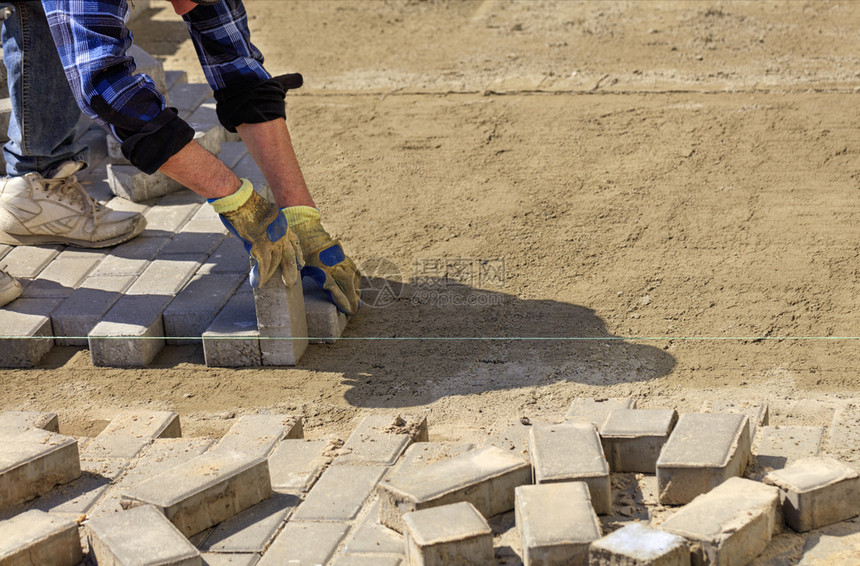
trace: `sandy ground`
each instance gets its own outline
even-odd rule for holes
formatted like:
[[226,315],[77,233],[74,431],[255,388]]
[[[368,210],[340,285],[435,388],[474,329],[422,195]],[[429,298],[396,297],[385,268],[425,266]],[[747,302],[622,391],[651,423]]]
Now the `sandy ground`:
[[[0,408],[59,412],[65,433],[92,434],[121,407],[169,408],[181,413],[185,435],[222,433],[236,414],[273,410],[305,415],[307,436],[345,434],[355,416],[374,410],[428,414],[432,439],[478,438],[500,417],[560,418],[574,396],[634,396],[641,406],[697,410],[704,399],[751,399],[771,402],[771,424],[828,423],[823,401],[860,396],[860,222],[860,54],[860,2],[679,2],[308,1],[246,0],[254,39],[273,73],[303,72],[307,87],[288,97],[288,120],[304,170],[329,228],[367,270],[368,304],[350,324],[343,342],[310,348],[297,369],[207,369],[199,346],[167,347],[150,368],[129,370],[94,368],[85,349],[56,348],[36,370],[0,370]],[[183,24],[165,8],[134,27],[137,42],[173,70],[187,70],[191,82],[204,82]]]

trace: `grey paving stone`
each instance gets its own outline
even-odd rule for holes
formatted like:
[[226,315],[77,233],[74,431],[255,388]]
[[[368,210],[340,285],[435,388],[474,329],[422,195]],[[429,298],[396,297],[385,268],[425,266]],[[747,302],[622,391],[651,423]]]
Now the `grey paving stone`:
[[282,525],[286,522],[289,515],[300,502],[299,496],[276,492],[269,498],[258,504],[219,524],[209,535],[201,546],[202,550],[225,553],[249,553],[253,552],[262,553],[264,549],[273,538]]
[[[100,155],[102,163],[95,167],[86,171],[85,178],[81,178],[81,183],[90,197],[101,203],[106,203],[115,197],[109,183],[107,169],[107,163],[103,161],[107,158],[107,139],[104,131],[99,128],[87,132],[86,139],[82,141],[90,146],[91,150],[91,155],[94,151]],[[98,143],[93,142],[98,139]]]
[[16,246],[4,256],[0,266],[11,276],[18,279],[32,279],[38,276],[41,272],[60,252],[63,248],[58,245],[41,245],[37,246]]
[[179,293],[184,286],[188,283],[205,259],[205,255],[196,254],[192,255],[170,256],[165,258],[161,256],[152,261],[149,265],[125,293],[127,295],[167,295],[172,297]]
[[58,417],[56,413],[48,412],[14,411],[0,411],[0,429],[9,428],[13,428],[22,431],[33,428],[40,429],[56,433],[58,432]]
[[213,96],[213,92],[211,88],[208,84],[179,82],[168,91],[170,98],[170,105],[178,110],[182,114],[188,115],[202,103]]
[[36,510],[29,510],[5,521],[0,521],[0,563],[5,566],[30,565],[75,566],[81,562],[83,556],[76,522],[62,517],[55,516]]
[[332,566],[402,566],[403,560],[398,556],[381,556],[377,555],[371,556],[349,555],[341,555],[336,557],[332,562]]
[[[327,564],[350,527],[348,523],[331,523],[299,522],[292,519],[277,536],[258,564],[260,566],[280,566],[288,564],[308,565]],[[314,540],[313,544],[307,543]]]
[[122,458],[129,459],[136,456],[156,438],[176,438],[181,436],[181,427],[178,413],[167,411],[126,411],[117,414],[103,430],[91,441],[87,443],[82,451],[84,456],[88,459]]
[[807,458],[798,460],[784,469],[771,472],[764,479],[765,483],[779,487],[783,492],[782,505],[783,515],[786,523],[797,532],[804,532],[855,517],[860,513],[860,473],[840,462],[831,458]]
[[21,297],[30,298],[65,298],[72,294],[80,285],[92,269],[102,261],[107,254],[106,250],[83,250],[71,248],[59,253],[49,265],[42,270],[37,278],[25,287]]
[[334,447],[332,441],[323,439],[317,440],[295,439],[287,439],[280,442],[268,459],[273,490],[296,493],[307,492],[332,458],[325,453]]
[[677,421],[677,413],[671,409],[619,409],[611,412],[600,428],[600,435],[606,457],[613,472],[624,472],[655,473],[658,458],[661,450],[666,443]]
[[210,256],[205,264],[201,268],[199,273],[239,273],[248,274],[250,267],[249,256],[242,243],[237,237],[228,236]]
[[16,428],[0,429],[0,510],[6,509],[48,492],[56,485],[70,482],[81,475],[81,469],[77,441],[73,438],[38,429],[29,429],[21,431]]
[[518,455],[522,457],[525,461],[530,461],[529,446],[529,432],[532,426],[541,423],[529,421],[524,421],[520,418],[504,417],[493,424],[490,432],[485,440],[484,445],[489,446],[494,446]]
[[85,525],[91,555],[99,565],[117,566],[130,564],[155,566],[160,565],[195,566],[203,563],[199,552],[160,511],[149,505],[143,505],[106,517],[91,519]]
[[622,565],[626,564],[646,566],[689,566],[691,562],[690,552],[684,538],[640,523],[633,522],[606,536],[591,543],[589,554],[589,564],[602,565]]
[[[121,144],[113,135],[107,137],[106,142],[106,149],[109,163],[105,164],[107,170],[107,166],[114,165],[130,166],[130,162],[125,157],[122,152]],[[111,193],[115,194],[114,190],[111,186]]]
[[779,492],[777,488],[746,479],[732,477],[705,494],[699,496],[670,517],[659,526],[662,530],[682,536],[691,541],[692,564],[746,564],[761,553],[769,543],[777,525],[777,508],[779,504]]
[[120,298],[106,314],[103,320],[94,327],[88,335],[88,345],[93,365],[116,367],[140,367],[149,365],[164,345],[164,334],[162,314],[172,300],[171,295],[132,295],[126,294]]
[[145,270],[149,264],[170,241],[170,235],[155,236],[151,235],[141,236],[113,248],[110,253],[91,274],[91,277],[111,276],[109,277],[136,276]]
[[589,422],[600,428],[606,418],[613,410],[628,409],[634,409],[636,405],[635,399],[630,398],[577,398],[573,400],[565,418],[566,422]]
[[759,426],[765,426],[769,424],[769,408],[767,402],[747,401],[708,400],[704,402],[701,412],[706,413],[728,413],[743,414],[747,416],[749,420],[750,432],[750,438],[754,440]]
[[266,366],[294,366],[300,360],[308,345],[308,335],[302,287],[298,282],[288,288],[284,286],[280,267],[265,284],[253,290],[258,329],[260,338],[261,363]]
[[333,466],[326,469],[294,514],[293,519],[299,521],[350,521],[357,516],[363,504],[373,492],[377,484],[387,469],[384,465],[369,465],[367,466]]
[[856,469],[860,469],[860,453],[857,449],[860,445],[860,401],[855,400],[846,403],[835,412],[830,429],[829,441],[827,445],[827,454],[839,458]]
[[221,150],[218,156],[221,161],[231,169],[236,166],[240,160],[248,154],[247,148],[243,142],[225,142],[221,144]]
[[[114,210],[119,211],[136,212],[144,214],[151,208],[151,202],[143,203],[137,203],[121,197],[115,197],[107,202],[106,206]],[[152,236],[152,234],[146,234],[146,229],[144,232],[132,241],[142,237]]]
[[107,142],[111,158],[120,163],[112,163],[107,165],[108,183],[114,195],[135,202],[142,202],[174,192],[185,190],[183,185],[160,172],[150,175],[142,172],[132,165],[124,164],[125,160],[119,160],[115,155],[116,142]]
[[596,429],[592,423],[566,423],[554,425],[535,425],[530,428],[530,451],[533,468],[533,477],[536,484],[578,481],[584,482],[590,490],[591,503],[597,514],[607,514],[611,512],[612,500],[609,467]]
[[402,536],[379,523],[379,509],[378,500],[370,505],[368,511],[355,527],[344,547],[343,552],[347,554],[397,555],[402,557],[405,551],[404,540]]
[[812,533],[807,537],[802,550],[803,554],[796,566],[827,566],[831,565],[848,566],[860,566],[860,522],[854,521],[829,526]]
[[342,334],[347,324],[348,319],[346,315],[339,311],[331,301],[323,290],[318,287],[310,278],[305,277],[302,281],[309,339],[310,344],[327,343],[334,343]]
[[208,553],[202,553],[203,562],[204,566],[254,566],[260,560],[260,555],[255,553],[236,553],[230,554]]
[[[227,235],[227,230],[218,219],[207,218],[195,219],[197,212],[171,240],[162,251],[160,257],[178,255],[202,254],[207,257],[220,245]],[[205,210],[211,207],[200,207]]]
[[226,139],[226,131],[223,127],[217,120],[202,122],[198,121],[202,109],[207,116],[210,111],[208,108],[200,107],[189,115],[188,122],[195,130],[194,140],[210,153],[217,156],[220,152],[220,146]]
[[461,502],[407,513],[403,517],[406,552],[406,559],[409,564],[419,566],[445,566],[454,564],[482,566],[494,562],[492,531],[485,518],[468,502]]
[[413,435],[427,437],[426,417],[405,417],[386,415],[371,415],[363,418],[343,446],[333,464],[373,464],[392,465],[413,440]]
[[758,466],[768,469],[782,469],[795,460],[819,455],[824,434],[824,427],[808,426],[764,426],[759,428],[759,437],[755,455]]
[[389,479],[396,480],[399,476],[407,477],[414,471],[435,463],[452,458],[475,448],[472,443],[458,442],[446,442],[430,441],[428,442],[418,442],[409,446],[392,471],[389,475]]
[[[165,73],[166,86],[168,90],[168,94],[176,85],[187,83],[187,71],[174,71],[166,70]],[[169,103],[174,106],[172,99]]]
[[168,93],[167,89],[163,64],[138,46],[133,44],[127,51],[127,55],[133,58],[136,66],[135,74],[144,74],[151,78],[160,93]]
[[[202,336],[206,366],[219,367],[249,367],[262,365],[262,361],[253,296],[248,286],[242,285],[239,292],[231,298]],[[246,290],[242,291],[243,286]]]
[[380,482],[380,521],[390,528],[402,533],[402,515],[407,512],[463,501],[471,502],[482,515],[489,517],[514,509],[514,488],[531,482],[531,466],[520,457],[494,446],[490,446],[469,451],[453,458],[435,463],[418,470],[407,476],[399,476]]
[[0,367],[27,368],[35,366],[54,346],[53,332],[50,315],[60,305],[61,299],[32,299],[18,298],[0,310]]
[[167,234],[159,234],[170,236],[181,230],[202,205],[197,198],[196,194],[188,190],[162,196],[145,214],[147,221],[147,227],[145,233],[162,232]]
[[210,326],[217,315],[228,301],[232,298],[238,288],[244,282],[246,275],[237,273],[225,273],[223,274],[207,274],[194,276],[178,294],[162,314],[163,322],[168,344],[183,344],[191,342],[201,342],[203,334]]
[[13,248],[13,246],[8,245],[4,244],[0,244],[0,259],[4,258]]
[[78,289],[50,314],[56,344],[60,346],[87,346],[87,336],[121,296],[123,292],[131,286],[135,279],[133,275],[113,277],[109,276],[87,277]]
[[743,475],[750,457],[750,444],[748,418],[740,414],[718,414],[688,413],[681,416],[657,462],[657,474],[660,503],[665,504],[682,504],[690,502],[696,496],[707,492],[730,477]]
[[246,415],[239,418],[216,445],[215,449],[240,452],[252,458],[268,458],[277,444],[284,439],[300,439],[303,435],[303,425],[301,416],[259,414],[255,415]]
[[248,179],[252,184],[255,190],[268,200],[273,201],[271,191],[265,178],[251,155],[246,155],[240,159],[238,163],[233,168],[234,173],[241,178]]
[[122,491],[123,507],[149,503],[160,509],[183,534],[190,536],[200,532],[229,518],[271,496],[271,487],[266,461],[250,459],[245,455],[237,452],[211,451]]
[[36,500],[31,508],[55,514],[62,514],[75,517],[88,513],[111,486],[111,479],[102,475],[85,472],[79,478],[67,484],[54,488],[46,495]]
[[568,482],[564,483],[528,486],[516,487],[516,522],[522,543],[524,563],[536,566],[560,564],[588,565],[589,544],[601,537],[601,527],[591,503],[588,486],[583,482]]

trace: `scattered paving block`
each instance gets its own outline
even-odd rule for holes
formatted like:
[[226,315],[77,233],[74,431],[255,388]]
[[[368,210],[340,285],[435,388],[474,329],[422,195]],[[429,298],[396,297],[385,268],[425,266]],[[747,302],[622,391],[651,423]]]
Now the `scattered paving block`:
[[278,491],[298,493],[308,491],[331,459],[325,455],[326,449],[333,447],[333,443],[328,440],[287,439],[282,441],[268,459],[272,486],[274,490]]
[[[327,564],[350,527],[349,523],[332,523],[298,522],[292,519],[277,536],[260,561],[257,566],[280,566],[288,564],[305,565]],[[313,545],[307,542],[313,540]]]
[[442,442],[431,441],[427,442],[418,442],[409,446],[404,454],[399,460],[397,466],[388,476],[393,480],[401,476],[407,477],[416,470],[424,468],[428,465],[455,457],[474,448],[474,444],[461,442]]
[[750,440],[755,439],[757,430],[759,426],[765,426],[769,424],[769,408],[767,403],[761,403],[753,401],[715,401],[709,400],[704,402],[701,413],[728,413],[743,414],[747,416],[749,420],[750,432]]
[[380,479],[388,468],[380,465],[369,465],[367,466],[334,466],[327,468],[295,512],[293,519],[299,521],[349,521],[356,517],[365,501],[369,498]]
[[829,455],[836,456],[856,469],[860,469],[860,455],[856,449],[860,444],[860,401],[851,401],[840,407],[835,412],[831,426],[827,451]]
[[81,477],[67,484],[54,488],[48,494],[36,499],[31,508],[54,514],[62,514],[73,517],[78,517],[88,513],[111,486],[111,478],[102,475],[83,472]]
[[655,473],[658,458],[661,450],[666,443],[678,419],[677,414],[673,409],[619,409],[611,412],[600,428],[600,435],[605,455],[613,472],[624,472]]
[[808,536],[802,550],[804,554],[796,566],[856,566],[860,565],[860,526],[856,520],[851,522],[841,523],[824,528]]
[[203,564],[200,553],[164,515],[151,505],[143,505],[106,517],[91,519],[86,524],[86,530],[90,551],[97,564],[110,566],[131,565],[164,565],[191,566]]
[[647,566],[689,566],[691,562],[690,552],[684,538],[640,523],[634,522],[592,543],[589,552],[589,563],[598,566],[622,566],[626,565]]
[[494,562],[492,531],[484,517],[467,501],[406,513],[403,517],[406,552],[406,562],[411,566],[446,566],[451,564],[483,566]]
[[634,409],[636,405],[635,399],[629,398],[602,398],[598,399],[590,398],[577,398],[573,400],[564,420],[570,422],[592,422],[598,429],[613,410],[630,409]]
[[404,540],[402,536],[380,524],[378,520],[379,516],[379,506],[377,500],[370,507],[364,517],[353,530],[350,538],[346,543],[343,550],[344,554],[371,554],[375,555],[388,554],[402,556],[404,552]]
[[565,483],[516,487],[516,523],[522,543],[525,566],[536,566],[562,564],[587,565],[590,542],[601,538],[601,526],[591,503],[589,489],[585,482],[569,482]]
[[88,459],[96,459],[119,458],[129,459],[136,456],[156,438],[177,438],[181,436],[181,427],[178,413],[166,411],[129,411],[120,413],[114,417],[108,425],[92,440],[86,443],[83,450],[84,456]]
[[347,317],[344,313],[340,312],[324,291],[315,284],[312,279],[305,277],[302,281],[309,340],[310,344],[329,343],[334,343],[340,338],[347,324]]
[[772,469],[781,469],[796,459],[818,456],[824,435],[824,427],[806,426],[780,426],[774,427],[764,426],[759,429],[760,433],[755,457],[759,466]]
[[66,518],[52,515],[36,510],[29,510],[5,521],[0,521],[0,563],[4,566],[48,565],[55,566],[77,566],[83,558],[77,523]]
[[22,431],[15,428],[0,429],[0,510],[4,509],[46,493],[56,485],[70,482],[81,475],[80,461],[77,441],[73,438],[38,429],[29,429]]
[[297,364],[308,346],[308,336],[302,287],[298,282],[287,289],[283,282],[280,266],[273,276],[264,284],[253,291],[260,342],[261,360],[264,366],[293,366]]
[[529,432],[531,428],[535,423],[527,419],[515,418],[501,418],[492,425],[491,431],[488,435],[484,445],[491,445],[521,456],[525,461],[530,461],[529,448]]
[[146,504],[155,505],[186,536],[194,535],[229,518],[271,496],[271,488],[267,464],[265,459],[252,459],[241,453],[222,451],[210,451],[136,485],[122,491],[122,502],[124,507]]
[[303,436],[302,417],[277,415],[246,415],[239,418],[216,445],[215,449],[240,452],[252,458],[268,458],[277,443],[284,439],[297,439]]
[[204,332],[208,329],[215,318],[246,278],[245,274],[237,273],[227,273],[223,274],[208,274],[195,276],[176,296],[162,315],[167,344],[182,344],[201,341]]
[[200,549],[212,552],[231,553],[262,552],[275,535],[278,530],[286,521],[289,514],[301,502],[297,496],[288,494],[274,493],[271,497],[249,508],[235,516],[219,524],[207,537]]
[[127,295],[121,297],[106,314],[103,321],[97,324],[88,335],[88,345],[93,365],[116,367],[140,367],[149,365],[165,344],[162,314],[173,298],[169,295]]
[[42,429],[51,432],[58,433],[58,418],[56,413],[47,412],[7,411],[0,411],[0,429],[7,428],[13,428],[22,431],[33,428],[38,429]]
[[830,458],[809,458],[798,460],[784,469],[771,472],[764,479],[765,483],[779,487],[783,492],[782,508],[785,521],[795,531],[804,532],[854,517],[860,514],[860,473],[840,462]]
[[746,479],[733,477],[728,479],[709,492],[697,497],[659,525],[662,530],[682,536],[691,542],[692,564],[711,564],[715,565],[746,564],[761,553],[768,545],[775,530],[780,491],[776,488]]
[[397,531],[402,532],[402,515],[408,512],[463,501],[471,502],[482,515],[489,517],[512,510],[514,506],[514,488],[531,482],[531,466],[519,456],[494,446],[490,446],[466,452],[453,458],[435,463],[415,471],[408,476],[400,475],[380,483],[380,522]]
[[135,275],[111,277],[111,276],[88,277],[79,288],[56,309],[51,313],[51,320],[56,344],[60,346],[86,346],[88,333],[104,318],[104,316],[122,295],[134,282]]
[[718,414],[688,413],[681,416],[662,452],[657,462],[657,474],[660,503],[665,504],[685,504],[731,477],[743,475],[750,457],[750,444],[748,418],[740,414]]
[[399,416],[383,415],[372,415],[364,418],[354,430],[343,446],[333,464],[375,464],[392,465],[416,436],[426,438],[427,434],[426,417],[409,417],[405,419]]
[[0,333],[2,337],[0,341],[0,367],[15,368],[27,368],[35,366],[54,347],[53,333],[51,321],[48,315],[29,312],[33,305],[26,304],[34,300],[20,298],[0,309]]
[[[112,163],[107,165],[108,183],[114,195],[135,202],[141,202],[185,189],[183,185],[160,172],[150,175],[142,172],[132,165]],[[108,146],[110,151],[113,144],[109,142]]]
[[91,250],[67,249],[58,254],[56,258],[41,271],[37,278],[25,287],[21,296],[25,298],[65,298],[72,294],[96,265],[101,262],[107,254],[107,250]]
[[246,291],[237,292],[228,302],[202,336],[205,362],[209,367],[249,367],[262,365],[262,361],[253,296],[248,286]]
[[398,556],[389,556],[375,555],[371,556],[349,555],[341,555],[334,559],[331,566],[401,566],[403,563],[402,558]]
[[593,424],[589,423],[567,423],[555,425],[536,425],[530,428],[530,451],[534,473],[534,482],[538,484],[577,481],[583,482],[589,487],[591,502],[597,514],[610,514],[612,502],[609,466],[603,452],[600,438]]

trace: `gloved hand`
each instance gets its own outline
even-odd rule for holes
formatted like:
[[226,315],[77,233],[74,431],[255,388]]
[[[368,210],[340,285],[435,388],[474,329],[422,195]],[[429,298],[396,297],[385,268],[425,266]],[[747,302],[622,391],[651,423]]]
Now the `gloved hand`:
[[305,261],[302,275],[311,277],[324,289],[338,309],[347,314],[355,314],[360,306],[360,286],[361,274],[351,259],[345,255],[339,241],[333,239],[321,225],[319,211],[310,206],[296,206],[282,209],[290,227],[298,236]]
[[230,232],[240,238],[251,258],[250,282],[252,286],[259,287],[268,281],[280,265],[284,284],[289,287],[299,281],[298,270],[304,266],[301,248],[297,237],[288,227],[285,217],[279,211],[275,205],[270,203],[253,190],[251,183],[246,179],[242,179],[242,185],[238,191],[232,195],[219,199],[209,200]]

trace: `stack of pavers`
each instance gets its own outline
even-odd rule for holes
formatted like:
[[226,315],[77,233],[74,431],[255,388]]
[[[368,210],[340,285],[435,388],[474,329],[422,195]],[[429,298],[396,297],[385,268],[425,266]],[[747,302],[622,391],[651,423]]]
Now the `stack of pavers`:
[[[361,419],[348,439],[304,439],[301,417],[261,414],[239,417],[221,439],[183,438],[175,412],[130,412],[116,415],[98,437],[75,438],[59,434],[56,414],[0,412],[0,564],[76,564],[85,556],[100,564],[311,564],[392,566],[523,563],[527,566],[557,564],[632,565],[747,564],[766,553],[773,537],[790,537],[765,564],[860,564],[860,503],[858,464],[860,401],[841,402],[825,435],[825,427],[768,427],[767,406],[744,403],[706,403],[700,412],[677,415],[673,409],[636,409],[631,399],[576,399],[562,423],[518,422],[495,427],[482,443],[430,441],[425,417],[374,415]],[[657,501],[648,504],[645,515],[627,520],[619,480],[633,475],[655,484]],[[793,546],[794,559],[778,552]]]
[[[295,365],[309,343],[330,342],[340,337],[348,321],[309,278],[278,304],[276,308],[292,316],[274,322],[275,327],[258,328],[254,298],[247,280],[249,260],[239,240],[229,235],[212,208],[202,198],[162,174],[146,175],[126,162],[117,143],[100,128],[84,121],[79,138],[91,147],[91,167],[79,176],[89,195],[115,209],[139,211],[145,215],[148,228],[137,238],[112,248],[89,250],[56,245],[15,247],[0,245],[0,266],[24,285],[23,296],[0,310],[0,367],[33,367],[54,345],[89,347],[94,365],[123,367],[148,366],[165,344],[202,343],[207,366]],[[140,72],[150,75],[172,104],[195,129],[197,142],[218,156],[241,177],[248,178],[262,194],[271,200],[271,190],[243,144],[218,123],[212,91],[207,84],[187,84],[185,72],[164,72],[162,64],[137,47],[130,49]]]

